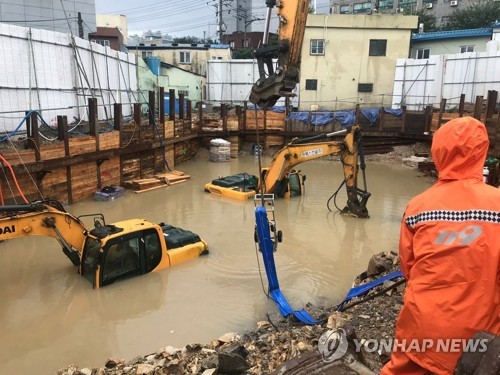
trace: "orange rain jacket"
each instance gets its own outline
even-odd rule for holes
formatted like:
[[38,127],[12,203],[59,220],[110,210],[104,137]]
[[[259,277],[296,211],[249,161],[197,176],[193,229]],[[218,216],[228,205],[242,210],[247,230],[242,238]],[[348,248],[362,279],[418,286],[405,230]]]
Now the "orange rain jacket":
[[[404,306],[399,316],[396,328],[396,342],[406,339],[433,340],[433,346],[425,350],[417,349],[405,353],[410,359],[426,369],[438,374],[452,374],[461,353],[456,346],[446,351],[446,339],[468,339],[482,329],[500,335],[500,283],[499,272],[500,250],[500,189],[486,184],[481,180],[489,143],[485,125],[471,117],[462,117],[448,122],[434,133],[431,151],[439,176],[435,185],[412,199],[407,206],[401,227],[399,251],[402,271],[408,281],[404,298]],[[439,348],[438,338],[443,340]]]

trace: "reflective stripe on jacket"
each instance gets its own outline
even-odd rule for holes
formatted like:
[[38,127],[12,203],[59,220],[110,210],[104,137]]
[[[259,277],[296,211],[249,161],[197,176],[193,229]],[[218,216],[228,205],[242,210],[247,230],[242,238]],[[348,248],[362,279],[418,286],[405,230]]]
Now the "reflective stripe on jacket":
[[500,190],[482,182],[482,172],[489,144],[485,125],[470,116],[449,121],[434,134],[431,151],[439,176],[438,181],[430,188],[410,201],[405,211],[401,228],[399,251],[402,270],[408,282],[404,299],[404,306],[397,321],[396,340],[431,339],[434,346],[424,351],[412,351],[406,354],[414,361],[437,374],[451,374],[462,351],[463,346],[446,347],[447,343],[456,343],[458,339],[470,339],[477,331],[486,330],[500,335],[499,285],[500,237]]

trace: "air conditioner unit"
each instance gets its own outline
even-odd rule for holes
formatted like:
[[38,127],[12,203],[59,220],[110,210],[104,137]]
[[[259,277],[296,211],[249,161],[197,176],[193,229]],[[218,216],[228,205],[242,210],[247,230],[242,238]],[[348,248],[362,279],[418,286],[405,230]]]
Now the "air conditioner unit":
[[432,9],[433,7],[433,3],[426,3],[425,6],[427,9]]
[[458,0],[454,0],[450,1],[450,6],[457,6],[458,4]]

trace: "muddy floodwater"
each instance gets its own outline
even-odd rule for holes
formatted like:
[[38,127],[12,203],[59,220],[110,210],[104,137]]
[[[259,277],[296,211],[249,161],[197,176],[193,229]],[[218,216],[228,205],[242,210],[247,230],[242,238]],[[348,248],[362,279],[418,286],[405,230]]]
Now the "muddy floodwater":
[[[71,363],[81,367],[101,367],[109,357],[128,359],[153,352],[168,345],[180,347],[190,343],[207,343],[227,332],[243,332],[254,328],[259,320],[280,318],[275,304],[266,297],[263,291],[254,241],[254,201],[241,202],[204,193],[203,184],[217,177],[243,172],[257,174],[258,158],[249,155],[221,163],[209,162],[209,153],[202,149],[193,160],[175,167],[192,176],[188,182],[140,194],[127,191],[125,196],[109,202],[82,201],[65,208],[74,215],[103,212],[108,223],[131,218],[145,218],[154,222],[165,222],[197,233],[209,243],[209,255],[169,269],[126,280],[95,290],[87,280],[79,276],[54,239],[41,237],[18,239],[0,243],[0,374],[52,374]],[[319,305],[338,303],[348,291],[355,276],[364,270],[372,254],[397,249],[400,220],[409,198],[429,187],[434,180],[420,176],[416,170],[397,164],[368,163],[366,172],[369,192],[373,193],[368,203],[370,219],[356,219],[328,211],[327,201],[343,179],[340,161],[319,160],[299,165],[306,177],[306,195],[288,200],[276,200],[276,226],[283,231],[283,240],[275,256],[281,289],[293,307],[300,308],[308,302]],[[341,190],[338,201],[342,207],[346,200],[345,190]],[[264,269],[261,261],[262,280],[267,285]],[[263,157],[263,164],[267,165],[271,158]]]

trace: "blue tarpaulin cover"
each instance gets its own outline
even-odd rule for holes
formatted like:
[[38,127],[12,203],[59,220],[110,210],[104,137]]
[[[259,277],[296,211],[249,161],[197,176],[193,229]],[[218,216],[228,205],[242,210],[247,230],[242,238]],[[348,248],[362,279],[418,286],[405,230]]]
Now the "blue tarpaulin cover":
[[402,116],[402,109],[391,109],[385,108],[384,111],[386,113],[392,114],[392,115],[400,117]]
[[[284,106],[274,106],[266,109],[269,111],[280,113],[284,113],[286,109],[286,107]],[[247,108],[249,110],[256,110],[254,109],[260,110],[264,110],[260,107],[255,105],[248,105]]]
[[361,112],[364,117],[370,122],[370,125],[374,125],[380,114],[380,109],[378,108],[370,108],[366,109],[361,109]]
[[[293,112],[288,115],[288,119],[294,119],[298,121],[316,126],[326,125],[333,120],[335,120],[345,127],[356,124],[355,110],[339,110],[341,111],[303,112]],[[380,115],[380,108],[368,108],[361,110],[362,115],[369,121],[371,125],[374,125]],[[402,109],[384,109],[384,112],[395,116],[402,117]]]

